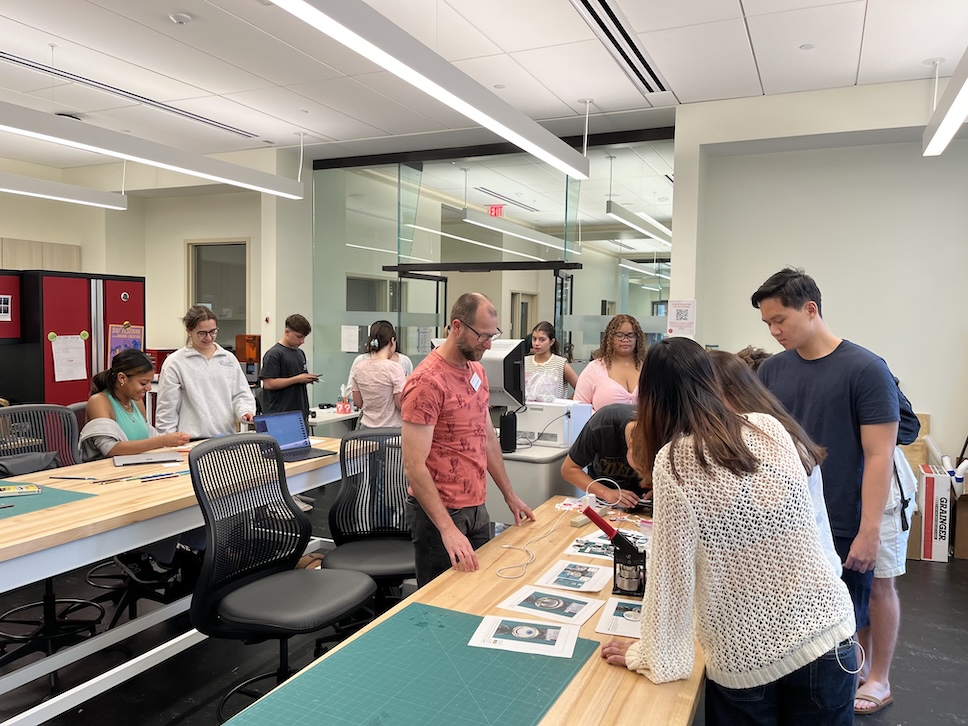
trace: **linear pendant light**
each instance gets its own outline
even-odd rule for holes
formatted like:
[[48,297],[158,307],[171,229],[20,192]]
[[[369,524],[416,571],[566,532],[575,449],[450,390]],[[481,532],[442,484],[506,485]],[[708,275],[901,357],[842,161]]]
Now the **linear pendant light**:
[[86,188],[54,181],[0,172],[0,192],[15,194],[122,211],[127,210],[127,199],[126,195]]
[[[560,239],[535,230],[523,227],[505,219],[491,216],[469,208],[463,208],[462,213],[464,222],[485,228],[554,249],[560,252],[565,252],[564,242]],[[581,255],[580,251],[573,249],[568,249],[569,254]]]
[[[608,200],[606,204],[606,215],[647,236],[671,247],[672,231],[651,217],[630,212],[618,203]],[[648,229],[647,225],[651,225],[652,229]]]
[[0,101],[0,130],[121,159],[132,161],[193,176],[290,199],[302,199],[304,194],[302,182],[200,155],[91,125]]
[[942,153],[968,117],[968,51],[959,62],[925,128],[923,136],[923,156],[937,156]]
[[273,0],[273,4],[297,17],[313,27],[479,124],[573,178],[588,179],[589,163],[587,158],[458,69],[361,0]]

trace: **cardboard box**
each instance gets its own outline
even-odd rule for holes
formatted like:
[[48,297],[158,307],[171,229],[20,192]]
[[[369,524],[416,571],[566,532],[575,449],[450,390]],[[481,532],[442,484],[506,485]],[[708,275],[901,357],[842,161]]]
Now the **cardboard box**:
[[952,508],[951,478],[942,467],[923,464],[919,468],[920,479],[917,497],[921,518],[921,559],[939,562],[947,562]]
[[910,520],[909,534],[906,559],[911,560],[921,560],[921,547],[922,519],[920,511],[913,513]]

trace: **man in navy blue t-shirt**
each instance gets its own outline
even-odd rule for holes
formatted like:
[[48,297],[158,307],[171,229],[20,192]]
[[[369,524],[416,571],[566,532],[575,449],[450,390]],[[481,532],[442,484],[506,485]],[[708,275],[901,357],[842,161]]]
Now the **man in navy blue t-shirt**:
[[817,443],[825,447],[828,455],[822,466],[823,489],[836,548],[844,564],[843,578],[853,597],[858,630],[869,627],[869,602],[875,563],[877,558],[881,518],[889,492],[899,416],[897,386],[885,362],[870,351],[833,335],[821,316],[821,294],[814,280],[801,270],[786,268],[766,280],[750,299],[775,338],[786,350],[764,361],[757,372],[766,386],[770,389]]

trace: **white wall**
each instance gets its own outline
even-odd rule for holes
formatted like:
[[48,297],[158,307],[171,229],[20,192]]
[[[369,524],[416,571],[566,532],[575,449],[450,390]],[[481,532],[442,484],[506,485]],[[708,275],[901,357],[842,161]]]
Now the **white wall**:
[[[968,258],[964,237],[968,224],[967,144],[957,143],[938,159],[922,159],[918,139],[931,107],[926,83],[915,82],[680,107],[677,120],[673,268],[672,297],[697,298],[697,339],[732,351],[751,343],[778,351],[748,299],[762,281],[785,265],[803,266],[817,281],[823,294],[823,313],[833,332],[871,349],[886,359],[918,411],[930,413],[932,434],[944,451],[958,453],[968,429],[968,382],[964,373],[968,350],[968,308],[960,291]],[[894,138],[916,139],[907,143],[875,143]]]

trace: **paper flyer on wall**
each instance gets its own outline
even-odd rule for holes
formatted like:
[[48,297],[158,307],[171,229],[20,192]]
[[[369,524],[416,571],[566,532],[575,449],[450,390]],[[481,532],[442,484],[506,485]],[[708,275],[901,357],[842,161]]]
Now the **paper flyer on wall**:
[[538,580],[536,584],[558,589],[587,592],[597,592],[609,584],[613,573],[613,567],[604,567],[596,565],[582,564],[565,560],[559,560],[555,565],[543,574]]
[[534,622],[497,616],[486,616],[467,644],[473,647],[479,647],[564,658],[572,657],[579,632],[579,626],[554,624],[545,622]]
[[85,343],[81,335],[62,335],[55,338],[51,341],[54,370],[54,381],[59,382],[77,380],[84,380],[88,378]]
[[612,635],[637,638],[640,636],[640,628],[642,601],[632,598],[622,598],[610,597],[606,603],[598,623],[595,628],[596,632]]
[[[566,547],[564,555],[576,555],[612,561],[614,548],[611,542],[605,534],[601,532],[577,538]],[[626,529],[619,530],[635,547],[641,542],[649,551],[650,545],[650,537],[636,530]]]
[[578,625],[584,624],[603,603],[602,601],[559,592],[530,585],[522,588],[500,603],[499,608],[557,621]]

